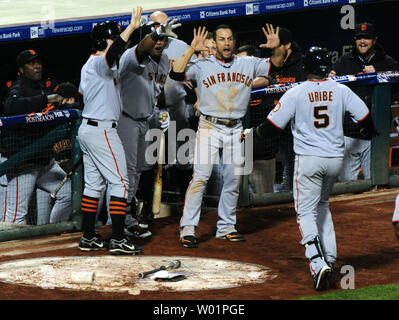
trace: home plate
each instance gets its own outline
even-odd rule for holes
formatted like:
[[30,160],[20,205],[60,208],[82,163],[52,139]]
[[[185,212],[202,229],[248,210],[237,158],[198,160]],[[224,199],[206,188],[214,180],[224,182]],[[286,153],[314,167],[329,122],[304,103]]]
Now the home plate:
[[[268,267],[254,264],[219,259],[176,256],[98,256],[82,257],[49,257],[17,260],[0,263],[0,282],[40,287],[46,289],[93,290],[103,292],[126,292],[133,295],[138,295],[142,291],[191,291],[228,288],[261,283],[275,278]],[[162,266],[171,266],[175,260],[180,262],[179,267],[167,269],[165,275],[169,273],[174,276],[154,277],[155,272],[143,278],[139,278],[138,274],[154,270],[159,272]]]

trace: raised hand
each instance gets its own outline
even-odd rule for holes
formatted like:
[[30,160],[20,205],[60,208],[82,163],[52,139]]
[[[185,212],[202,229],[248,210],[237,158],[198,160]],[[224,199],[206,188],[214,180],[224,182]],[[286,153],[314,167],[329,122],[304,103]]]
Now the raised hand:
[[159,31],[159,33],[157,29],[158,34],[165,37],[171,37],[175,38],[179,37],[172,31],[176,28],[177,28],[181,26],[181,23],[176,23],[177,21],[177,19],[170,20],[172,19],[170,18],[168,18],[166,22],[160,26]]
[[142,16],[141,18],[142,12],[142,7],[137,5],[136,9],[133,9],[130,23],[127,27],[120,35],[123,41],[128,42],[131,35],[136,29],[140,28],[140,27],[142,20]]
[[190,46],[196,51],[200,51],[206,49],[203,44],[208,35],[208,32],[205,27],[199,27],[198,30],[195,28],[194,27],[193,36],[194,36]]
[[133,9],[132,12],[130,26],[135,29],[136,29],[140,28],[142,20],[142,8],[141,6],[137,6],[136,9]]
[[266,30],[263,26],[262,29],[262,30],[267,40],[268,41],[264,44],[260,44],[259,47],[262,48],[266,48],[273,49],[278,47],[279,45],[280,47],[279,31],[279,27],[276,28],[276,30],[275,32],[272,24],[266,24]]

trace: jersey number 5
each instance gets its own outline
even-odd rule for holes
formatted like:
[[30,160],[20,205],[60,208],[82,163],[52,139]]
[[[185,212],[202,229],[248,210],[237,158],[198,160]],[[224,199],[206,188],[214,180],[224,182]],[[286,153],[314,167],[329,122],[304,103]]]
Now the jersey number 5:
[[313,113],[316,120],[314,121],[314,125],[317,129],[324,128],[328,127],[329,125],[330,120],[329,115],[325,112],[328,110],[328,106],[324,105],[326,106],[316,106],[314,107],[314,111]]

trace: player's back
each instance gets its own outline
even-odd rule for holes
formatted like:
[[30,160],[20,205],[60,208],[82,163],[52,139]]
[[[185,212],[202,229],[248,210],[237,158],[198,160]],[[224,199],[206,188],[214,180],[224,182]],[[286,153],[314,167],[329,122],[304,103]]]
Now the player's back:
[[[181,55],[183,55],[185,51],[189,48],[189,45],[183,41],[179,39],[170,38],[169,37],[167,46],[164,48],[163,52],[165,52],[168,57],[172,67],[172,65]],[[194,58],[190,59],[193,60],[193,59]]]
[[121,104],[118,80],[118,74],[116,68],[109,68],[104,55],[96,55],[92,54],[89,58],[81,70],[81,79],[79,87],[79,91],[83,94],[84,104],[84,109],[82,115],[85,118],[100,120],[112,120],[117,121],[119,118],[121,110]]
[[368,112],[367,108],[364,104],[349,88],[330,79],[322,80],[309,80],[298,86],[293,88],[286,92],[280,100],[280,106],[277,106],[271,113],[270,120],[279,126],[289,117],[293,119],[292,124],[292,130],[294,137],[294,150],[296,154],[326,157],[342,157],[344,152],[343,121],[345,111],[349,111],[353,115],[355,122],[361,120]]

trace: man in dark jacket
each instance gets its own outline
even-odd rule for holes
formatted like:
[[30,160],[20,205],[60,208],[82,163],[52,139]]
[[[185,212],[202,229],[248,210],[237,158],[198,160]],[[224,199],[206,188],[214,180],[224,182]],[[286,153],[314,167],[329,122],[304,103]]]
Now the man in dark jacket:
[[[391,57],[385,53],[384,49],[377,42],[377,32],[375,28],[372,24],[365,22],[356,25],[354,34],[355,44],[351,52],[342,56],[333,66],[329,76],[331,77],[351,74],[368,73],[397,70],[398,66],[397,62]],[[367,136],[360,133],[360,128],[356,123],[352,121],[349,115],[345,115],[344,123],[345,149],[344,164],[340,175],[338,181],[342,182],[346,181],[357,180],[361,167],[365,179],[370,179],[370,162],[371,136]],[[352,89],[366,104],[371,109],[373,86],[351,86]]]
[[[255,142],[254,151],[254,170],[249,178],[255,193],[269,193],[274,191],[275,174],[276,168],[276,154],[280,151],[280,159],[282,163],[283,171],[283,181],[278,191],[287,191],[292,190],[294,164],[293,139],[290,127],[288,125],[286,130],[282,131],[280,135],[266,138]],[[271,52],[271,62],[272,66],[269,77],[272,83],[280,83],[280,84],[297,82],[305,80],[303,69],[302,54],[298,44],[294,40],[291,32],[286,28],[280,27],[278,35],[280,40],[280,45]],[[251,111],[251,126],[258,125],[262,122],[267,115],[275,106],[274,102],[278,100],[282,94],[266,95],[260,99],[250,101]]]
[[[28,159],[7,174],[7,183],[5,207],[6,211],[2,221],[22,224],[26,224],[29,202],[35,187],[39,187],[49,192],[53,191],[66,174],[59,166],[53,158],[50,145],[48,149],[39,153],[32,159]],[[17,55],[18,78],[10,88],[5,99],[3,116],[11,116],[41,112],[49,111],[49,104],[57,104],[62,102],[63,97],[54,93],[54,83],[50,80],[43,80],[43,67],[38,55],[34,50],[24,50]],[[6,130],[2,131],[1,153],[2,157],[9,158],[21,150],[49,132],[53,127],[28,127],[14,130]],[[53,208],[55,215],[67,216],[71,211],[71,194],[60,193],[55,202]]]

